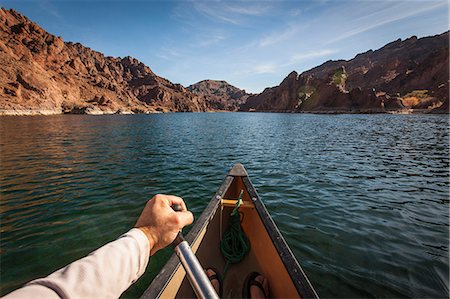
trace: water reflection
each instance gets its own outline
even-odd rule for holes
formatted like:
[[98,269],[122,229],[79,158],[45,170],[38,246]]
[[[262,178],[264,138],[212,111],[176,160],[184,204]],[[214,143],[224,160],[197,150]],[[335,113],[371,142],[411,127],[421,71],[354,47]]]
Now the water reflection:
[[[226,171],[236,162],[243,163],[277,224],[322,297],[443,297],[448,295],[449,151],[448,120],[447,116],[363,115],[322,115],[225,113],[203,114],[202,113],[131,116],[82,116],[0,117],[1,179],[1,227],[2,281],[0,293],[3,294],[33,278],[45,275],[113,239],[131,227],[148,197],[156,193],[173,193],[183,197],[195,214],[199,215],[220,183]],[[155,258],[146,274],[125,296],[138,297],[167,259],[171,252],[163,251]]]

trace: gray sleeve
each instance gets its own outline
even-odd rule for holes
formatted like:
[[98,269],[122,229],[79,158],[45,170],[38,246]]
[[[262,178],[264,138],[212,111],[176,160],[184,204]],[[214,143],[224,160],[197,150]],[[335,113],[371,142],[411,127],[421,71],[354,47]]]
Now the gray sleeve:
[[138,229],[132,229],[116,240],[103,246],[85,257],[72,263],[44,278],[33,280],[23,287],[5,296],[4,299],[29,298],[117,298],[133,283],[144,273],[149,260],[150,246],[148,239],[142,231]]

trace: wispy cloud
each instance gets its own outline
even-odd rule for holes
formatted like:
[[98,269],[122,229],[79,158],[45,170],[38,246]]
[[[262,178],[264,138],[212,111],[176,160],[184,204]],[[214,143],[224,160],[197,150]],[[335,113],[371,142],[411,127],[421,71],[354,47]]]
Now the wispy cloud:
[[196,42],[195,42],[194,46],[203,47],[207,47],[215,45],[225,40],[226,40],[226,36],[219,34],[206,34],[202,36],[201,36],[200,40]]
[[178,49],[171,47],[163,47],[160,51],[160,52],[155,55],[158,57],[167,60],[179,59],[183,57],[184,56]]
[[271,6],[267,5],[267,3],[262,5],[263,4],[257,2],[242,4],[244,3],[238,4],[237,2],[234,2],[226,4],[225,8],[227,12],[235,13],[243,15],[254,16],[261,16],[266,14],[269,10]]
[[253,68],[253,73],[257,74],[261,74],[274,73],[276,72],[277,67],[275,63],[263,63],[265,64],[255,65]]
[[385,6],[375,11],[363,13],[364,17],[353,20],[351,27],[356,29],[350,29],[328,40],[327,44],[334,43],[368,31],[387,24],[395,22],[424,13],[425,12],[442,7],[448,7],[448,1],[427,1],[425,6],[419,7],[408,2],[394,2],[395,6],[392,6],[392,2],[387,2]]
[[299,32],[305,27],[302,25],[296,24],[298,25],[292,25],[288,27],[288,28],[281,31],[274,32],[261,38],[258,43],[258,46],[262,48],[270,46],[287,41],[292,39],[299,34]]
[[289,12],[290,16],[296,17],[300,15],[301,15],[302,11],[301,9],[297,8],[295,9],[294,9]]
[[193,2],[194,4],[194,8],[201,14],[207,17],[208,17],[214,21],[216,21],[233,24],[234,25],[238,25],[240,22],[238,18],[231,16],[223,11],[224,10],[218,9],[215,7],[218,5],[212,5],[207,2]]
[[337,53],[339,51],[336,49],[321,49],[323,50],[311,51],[295,54],[291,57],[290,62],[293,63],[297,63],[305,61],[312,59],[326,57],[333,54]]
[[63,19],[60,13],[54,5],[48,0],[43,0],[38,2],[39,6],[40,9],[50,14],[50,15],[59,19]]
[[257,17],[262,16],[269,12],[271,7],[268,2],[236,2],[214,1],[192,1],[193,8],[202,15],[207,17],[214,21],[236,25],[242,24],[243,18],[248,17]]

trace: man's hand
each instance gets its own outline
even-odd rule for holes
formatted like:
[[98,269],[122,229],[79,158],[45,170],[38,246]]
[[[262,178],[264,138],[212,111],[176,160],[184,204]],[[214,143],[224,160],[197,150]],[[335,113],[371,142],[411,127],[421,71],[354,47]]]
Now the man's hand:
[[[164,195],[158,194],[148,201],[145,207],[137,221],[135,227],[143,231],[149,240],[151,249],[150,254],[151,255],[170,244],[176,237],[178,232],[185,226],[191,224],[193,221],[193,217],[192,213],[188,211],[182,198],[170,195]],[[181,212],[176,212],[170,207],[175,204],[179,204],[182,208]]]

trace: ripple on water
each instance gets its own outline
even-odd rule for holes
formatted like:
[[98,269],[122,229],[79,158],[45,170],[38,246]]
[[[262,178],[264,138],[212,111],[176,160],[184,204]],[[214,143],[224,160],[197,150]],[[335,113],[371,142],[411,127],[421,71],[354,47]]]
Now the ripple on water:
[[[243,163],[272,216],[321,297],[448,297],[449,191],[449,122],[447,116],[357,115],[326,115],[215,113],[211,114],[167,114],[163,115],[11,117],[1,118],[0,143],[1,150],[0,189],[2,276],[0,296],[36,277],[45,275],[86,254],[127,231],[134,223],[146,201],[155,193],[169,193],[182,196],[194,214],[198,217],[222,181],[225,173],[235,162]],[[124,295],[137,298],[170,256],[170,250],[163,250],[152,259],[147,273]]]

